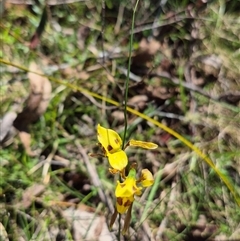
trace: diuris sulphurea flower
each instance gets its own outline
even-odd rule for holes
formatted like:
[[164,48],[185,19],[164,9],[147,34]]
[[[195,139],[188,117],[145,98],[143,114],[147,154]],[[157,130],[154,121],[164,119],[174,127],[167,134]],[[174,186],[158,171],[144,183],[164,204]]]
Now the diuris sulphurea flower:
[[98,123],[97,130],[98,136],[98,140],[102,148],[104,156],[108,157],[108,162],[109,160],[110,166],[114,169],[110,169],[110,172],[114,174],[118,172],[123,172],[128,163],[128,159],[126,154],[124,151],[128,146],[139,147],[146,149],[155,149],[159,146],[157,144],[150,142],[145,142],[131,139],[126,145],[122,151],[122,140],[118,133],[111,129],[108,129],[103,127],[99,124]]
[[133,203],[135,199],[134,197],[135,195],[140,196],[142,192],[142,187],[147,187],[153,185],[154,181],[153,176],[149,170],[147,169],[143,169],[141,173],[141,176],[137,181],[136,176],[136,172],[135,168],[132,167],[129,172],[128,176],[126,178],[122,183],[118,181],[117,184],[115,191],[116,201],[116,205],[114,214],[112,216],[110,224],[110,228],[112,227],[114,223],[118,213],[122,214],[126,213],[126,215],[123,228],[122,233],[126,233],[129,227],[131,219],[131,212]]
[[121,149],[122,147],[122,140],[118,134],[114,131],[110,129],[107,129],[98,124],[97,129],[98,136],[98,140],[102,147],[105,156],[107,156],[110,164],[113,169],[113,173],[119,172],[123,170],[127,165],[128,163],[128,159],[126,153]]
[[137,186],[136,183],[136,170],[132,168],[132,170],[131,168],[128,175],[122,184],[118,180],[117,182],[117,186],[115,191],[115,195],[117,199],[116,207],[118,212],[118,213],[122,214],[125,213],[130,206],[131,204],[134,200],[134,195],[141,195],[141,190],[142,188]]

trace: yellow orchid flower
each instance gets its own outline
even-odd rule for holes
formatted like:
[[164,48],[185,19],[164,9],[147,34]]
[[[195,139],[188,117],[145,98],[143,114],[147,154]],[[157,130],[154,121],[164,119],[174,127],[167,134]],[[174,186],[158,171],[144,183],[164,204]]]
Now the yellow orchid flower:
[[[127,178],[125,175],[125,169],[128,163],[128,159],[126,154],[124,151],[128,146],[139,147],[146,149],[154,149],[158,147],[155,143],[149,142],[145,142],[131,139],[124,148],[122,147],[123,143],[121,138],[118,133],[111,129],[104,128],[99,123],[97,127],[98,139],[99,143],[102,148],[104,156],[107,157],[110,164],[113,169],[110,169],[110,172],[114,174],[119,172],[124,182],[117,181],[117,185],[115,190],[116,202],[115,210],[111,218],[110,223],[110,228],[112,227],[115,221],[118,214],[122,214],[126,213],[124,224],[122,232],[126,233],[129,227],[131,219],[131,212],[134,200],[135,200],[134,196],[136,195],[140,196],[141,194],[142,187],[147,187],[151,186],[154,182],[153,176],[148,169],[142,169],[141,176],[137,181],[136,176],[137,163],[132,164],[129,172]],[[99,154],[89,154],[92,156],[99,156]],[[140,184],[139,186],[136,184]]]
[[122,233],[126,233],[129,227],[131,219],[131,212],[133,203],[135,199],[134,196],[136,195],[140,196],[142,192],[142,187],[141,187],[137,186],[137,183],[141,183],[143,187],[147,187],[152,185],[154,181],[153,176],[149,170],[147,169],[143,169],[141,173],[141,176],[139,180],[136,180],[136,165],[133,165],[130,170],[128,175],[126,178],[122,183],[118,181],[117,184],[115,192],[116,200],[117,198],[116,204],[115,211],[112,216],[110,222],[110,228],[112,227],[116,219],[118,213],[123,214],[127,212],[124,222]]
[[130,169],[130,171],[127,177],[123,183],[117,182],[117,186],[115,191],[115,195],[117,199],[116,207],[118,212],[119,213],[121,214],[125,213],[130,206],[134,200],[134,195],[141,195],[141,187],[137,187],[136,182],[136,170],[134,169]]
[[136,170],[133,168],[131,168],[128,175],[123,183],[117,182],[117,186],[115,191],[115,195],[117,199],[115,210],[111,218],[110,223],[110,227],[111,229],[119,212],[121,214],[127,212],[124,222],[124,224],[122,232],[124,234],[126,233],[129,227],[131,219],[131,214],[132,206],[134,199],[134,195],[141,195],[141,188],[137,187],[136,182]]
[[[128,163],[128,159],[126,154],[122,148],[122,140],[118,133],[111,129],[108,129],[103,127],[99,124],[98,123],[97,130],[98,136],[98,140],[102,147],[104,155],[109,158],[108,159],[110,164],[113,169],[110,169],[110,172],[114,174],[118,172],[122,172],[124,170]],[[146,142],[134,140],[132,138],[127,144],[124,149],[125,149],[129,146],[139,147],[147,149],[154,149],[158,147],[158,145],[154,143],[150,142]]]
[[128,159],[126,153],[121,149],[122,147],[122,140],[118,134],[114,131],[110,129],[107,129],[98,124],[97,128],[98,136],[98,140],[102,147],[104,153],[106,157],[107,155],[110,164],[113,169],[113,173],[118,171],[122,171],[127,165],[128,163]]

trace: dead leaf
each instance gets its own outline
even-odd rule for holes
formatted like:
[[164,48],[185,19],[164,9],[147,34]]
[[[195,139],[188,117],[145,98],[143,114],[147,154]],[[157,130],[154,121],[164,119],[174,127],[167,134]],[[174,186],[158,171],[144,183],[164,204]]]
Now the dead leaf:
[[63,216],[69,221],[73,224],[73,234],[74,240],[86,240],[111,241],[116,239],[116,237],[110,232],[109,232],[106,219],[104,216],[98,215],[95,213],[80,210],[72,208],[63,211]]
[[35,197],[39,197],[44,191],[45,190],[45,186],[40,184],[34,184],[34,185],[26,189],[23,193],[22,198],[22,203],[21,201],[23,208],[29,208],[32,203],[32,201],[33,201]]
[[150,86],[150,84],[147,88],[147,90],[151,93],[153,97],[161,100],[165,100],[171,98],[174,94],[175,96],[175,89],[173,88],[162,86],[160,85],[162,84],[158,84],[161,86]]
[[86,80],[90,78],[90,74],[89,73],[85,71],[81,71],[77,76],[80,80]]
[[229,238],[231,240],[240,240],[240,225],[239,223],[238,228],[237,226],[234,232]]
[[135,74],[139,75],[140,76],[147,74],[152,64],[152,60],[154,56],[160,48],[160,43],[152,38],[153,39],[148,40],[144,38],[140,41],[139,48],[136,54],[132,59],[131,71]]
[[205,79],[200,75],[201,76],[197,76],[197,72],[195,68],[196,67],[191,67],[190,70],[190,74],[192,83],[196,86],[201,86],[205,84]]
[[[29,71],[28,76],[30,84],[30,93],[28,98],[26,101],[26,105],[22,112],[18,114],[16,118],[13,123],[14,127],[19,131],[19,135],[24,147],[29,155],[33,155],[33,152],[31,151],[30,142],[31,137],[29,133],[29,125],[37,121],[41,115],[45,112],[48,106],[50,99],[52,89],[51,84],[47,78],[30,72]],[[37,63],[31,63],[29,69],[40,74],[44,74],[42,72],[36,64]]]
[[84,211],[92,213],[96,212],[96,208],[91,207],[83,203],[79,203],[77,207],[77,209],[82,210],[80,211]]
[[31,137],[30,133],[24,131],[20,131],[19,134],[20,141],[21,141],[27,154],[30,156],[35,156],[36,154],[35,152],[31,150]]
[[79,49],[82,50],[83,50],[85,46],[85,42],[90,33],[90,28],[87,26],[80,26],[77,33],[78,43],[77,41]]
[[111,114],[111,117],[115,120],[116,120],[122,123],[124,120],[124,115],[123,111],[115,110],[117,111],[113,111]]
[[0,240],[5,241],[9,241],[7,232],[6,231],[6,230],[1,222],[0,223]]
[[177,171],[177,164],[178,166],[177,162],[172,162],[174,163],[167,163],[162,170],[162,180],[163,182],[167,182],[175,176]]
[[104,227],[104,222],[105,224],[106,220],[104,216],[100,216],[98,222],[98,224],[95,229],[95,234],[94,232],[95,237],[99,237],[100,236],[102,232]]
[[142,52],[146,52],[151,55],[155,55],[160,48],[160,42],[156,40],[153,38],[152,38],[149,40],[148,40],[145,38],[143,38],[140,43],[139,46],[140,51]]
[[7,137],[11,131],[13,126],[13,123],[17,116],[18,115],[14,112],[7,112],[4,116],[0,123],[0,142],[3,142]]
[[135,95],[135,96],[129,99],[128,104],[133,106],[138,109],[143,109],[146,105],[148,101],[148,99],[149,99],[147,95]]

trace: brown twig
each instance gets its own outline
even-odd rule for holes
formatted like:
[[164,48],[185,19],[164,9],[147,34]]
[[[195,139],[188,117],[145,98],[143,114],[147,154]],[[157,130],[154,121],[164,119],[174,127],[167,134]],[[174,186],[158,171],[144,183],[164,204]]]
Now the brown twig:
[[79,151],[79,152],[82,156],[90,177],[92,183],[97,189],[98,194],[102,202],[108,207],[111,212],[115,211],[114,210],[112,203],[109,200],[111,199],[107,197],[106,193],[104,193],[102,185],[97,172],[94,166],[90,163],[89,158],[85,150],[82,146],[78,141],[75,141],[75,145],[76,145]]

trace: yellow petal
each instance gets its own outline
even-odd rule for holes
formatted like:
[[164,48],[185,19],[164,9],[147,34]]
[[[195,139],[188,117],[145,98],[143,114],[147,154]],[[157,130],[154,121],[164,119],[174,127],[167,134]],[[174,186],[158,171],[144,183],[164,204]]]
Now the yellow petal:
[[140,147],[146,149],[155,149],[159,146],[157,144],[150,142],[146,142],[135,140],[133,140],[133,139],[129,141],[129,145],[131,146]]
[[116,170],[121,171],[126,167],[128,163],[128,159],[126,153],[123,151],[121,150],[112,154],[110,153],[107,154],[108,160],[112,168]]
[[147,169],[143,169],[141,172],[141,176],[140,180],[143,187],[149,187],[149,186],[153,185],[154,181],[154,179],[152,173]]
[[121,150],[122,145],[122,141],[120,137],[116,132],[111,129],[107,129],[103,127],[99,124],[98,124],[97,128],[98,136],[98,140],[101,145],[102,145],[106,152],[113,153],[118,151]]
[[120,198],[122,197],[117,198],[116,206],[117,210],[118,213],[122,214],[126,212],[133,202],[134,201],[134,197],[132,196],[133,197],[125,198]]

